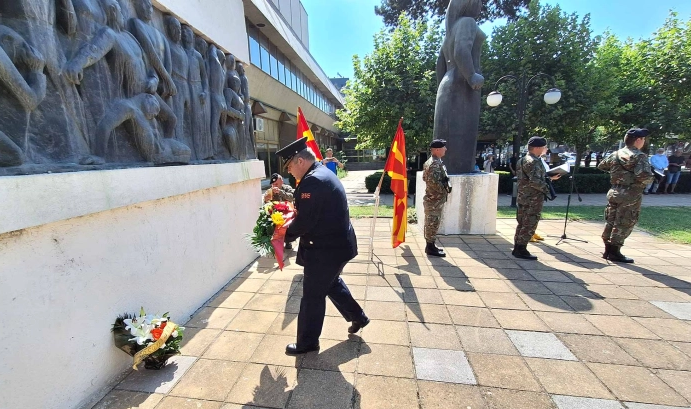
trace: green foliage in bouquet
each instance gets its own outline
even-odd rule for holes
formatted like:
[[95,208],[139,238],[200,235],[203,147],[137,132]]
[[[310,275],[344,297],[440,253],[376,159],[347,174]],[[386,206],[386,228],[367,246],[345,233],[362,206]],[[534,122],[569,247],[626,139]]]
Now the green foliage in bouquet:
[[250,244],[262,257],[275,253],[271,242],[275,229],[275,225],[272,220],[270,211],[271,209],[271,204],[268,204],[261,207],[259,211],[259,216],[252,233],[249,237]]

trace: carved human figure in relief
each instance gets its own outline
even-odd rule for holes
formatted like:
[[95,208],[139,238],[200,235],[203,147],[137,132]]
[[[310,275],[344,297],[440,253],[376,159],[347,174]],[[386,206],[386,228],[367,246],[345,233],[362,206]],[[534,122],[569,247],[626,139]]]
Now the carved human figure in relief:
[[479,126],[481,95],[480,90],[485,80],[480,71],[480,57],[482,46],[486,36],[479,28],[476,21],[481,10],[482,4],[481,0],[451,0],[446,13],[446,34],[437,63],[437,78],[439,85],[436,99],[433,138],[446,140],[448,151],[445,163],[450,174],[473,172],[475,161],[475,153]]
[[230,152],[232,159],[238,159],[242,160],[246,159],[246,149],[243,144],[244,126],[245,115],[244,111],[245,107],[244,103],[240,95],[241,83],[240,79],[235,69],[235,60],[234,55],[230,54],[225,57],[225,62],[227,81],[227,88],[223,89],[227,107],[225,125],[223,129],[223,135],[224,141]]
[[189,161],[190,151],[188,147],[170,138],[163,139],[155,118],[158,117],[167,130],[167,136],[172,137],[176,119],[171,109],[156,92],[158,80],[153,70],[147,66],[144,51],[133,35],[125,30],[123,16],[117,0],[105,0],[108,20],[108,26],[100,30],[91,41],[83,46],[74,58],[65,65],[64,74],[69,80],[78,84],[83,80],[85,68],[108,56],[109,60],[113,61],[113,81],[116,86],[116,97],[108,106],[106,113],[98,122],[96,134],[97,144],[97,154],[104,157],[108,155],[110,137],[113,131],[122,124],[128,123],[128,133],[132,136],[139,151],[146,160],[156,163],[173,163]]
[[141,45],[150,64],[157,74],[160,79],[162,89],[160,90],[161,94],[164,98],[177,94],[177,89],[170,76],[171,70],[171,56],[168,42],[162,33],[152,25],[153,7],[151,0],[135,0],[134,4],[138,18],[130,18],[129,29]]
[[195,48],[202,58],[207,75],[202,80],[202,87],[207,90],[206,102],[203,106],[204,121],[207,127],[206,131],[210,139],[212,156],[215,156],[216,150],[216,144],[211,133],[211,105],[210,86],[209,82],[210,72],[209,73],[210,68],[208,54],[209,45],[203,37],[199,36],[195,36]]
[[[32,47],[15,31],[5,26],[0,25],[0,104],[5,112],[0,113],[0,167],[19,166],[25,163],[27,150],[26,127],[30,114],[46,96],[46,76],[42,73],[44,66],[44,61],[42,55]],[[27,71],[25,76],[17,67],[25,67]]]
[[211,140],[209,122],[206,112],[208,105],[208,80],[206,67],[204,59],[200,53],[194,49],[194,34],[191,28],[186,25],[182,25],[182,43],[188,58],[189,66],[189,71],[188,80],[190,92],[190,108],[191,128],[195,154],[198,160],[213,159],[214,154]]
[[177,118],[177,124],[175,130],[175,138],[193,148],[193,142],[191,132],[191,94],[189,82],[189,76],[190,68],[188,55],[182,44],[182,26],[178,19],[172,16],[166,16],[164,21],[169,40],[169,45],[171,60],[171,76],[177,92],[171,99],[171,106]]
[[250,99],[249,83],[245,71],[244,64],[238,64],[237,71],[241,80],[241,91],[244,104],[245,121],[244,122],[244,139],[243,144],[246,151],[246,159],[257,159],[252,117],[252,113]]
[[212,44],[208,49],[209,77],[210,111],[211,109],[210,129],[215,155],[222,155],[222,151],[226,151],[221,141],[222,130],[225,126],[225,119],[227,107],[226,101],[224,96],[225,78],[226,73],[224,68],[225,56],[222,51]]

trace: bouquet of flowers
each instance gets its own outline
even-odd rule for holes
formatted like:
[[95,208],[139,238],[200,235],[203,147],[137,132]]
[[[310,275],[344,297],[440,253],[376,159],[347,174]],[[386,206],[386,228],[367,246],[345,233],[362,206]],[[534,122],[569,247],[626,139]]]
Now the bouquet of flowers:
[[269,202],[262,206],[259,211],[259,216],[252,233],[249,237],[250,245],[262,256],[271,255],[275,256],[281,270],[284,266],[283,258],[284,242],[286,231],[295,216],[295,211],[292,203],[288,202]]
[[123,314],[116,319],[112,329],[115,345],[125,352],[134,357],[133,369],[137,370],[137,367],[143,360],[147,369],[162,369],[170,357],[179,354],[180,344],[183,338],[184,327],[181,327],[169,320],[168,313],[161,316],[157,315],[147,315],[142,307],[138,316],[131,314]]

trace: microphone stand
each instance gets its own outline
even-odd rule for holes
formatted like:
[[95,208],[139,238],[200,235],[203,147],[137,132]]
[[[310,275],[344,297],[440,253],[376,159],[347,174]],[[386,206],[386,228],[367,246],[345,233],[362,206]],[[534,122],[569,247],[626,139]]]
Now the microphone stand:
[[566,232],[567,225],[571,199],[572,194],[575,190],[579,202],[582,202],[582,199],[575,183],[575,167],[574,170],[574,174],[569,175],[570,183],[570,189],[567,201],[566,213],[564,221],[564,229],[559,241],[555,244],[558,245],[565,240],[570,240],[584,243],[588,243],[588,241],[580,239],[573,238],[567,237]]

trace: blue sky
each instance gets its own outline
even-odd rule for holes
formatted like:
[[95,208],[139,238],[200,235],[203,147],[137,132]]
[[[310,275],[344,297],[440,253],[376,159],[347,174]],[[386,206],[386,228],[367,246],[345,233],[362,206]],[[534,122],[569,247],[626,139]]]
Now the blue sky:
[[[301,0],[309,16],[310,51],[328,76],[333,77],[339,73],[345,77],[352,77],[352,55],[357,54],[362,57],[372,51],[372,36],[383,27],[381,17],[374,15],[374,6],[380,4],[381,0]],[[664,22],[670,9],[677,11],[682,20],[688,20],[691,15],[691,0],[609,0],[543,0],[543,3],[554,5],[559,4],[563,10],[569,13],[575,12],[580,16],[591,13],[591,27],[597,35],[608,29],[617,36],[623,39],[630,37],[636,39],[650,37]],[[481,26],[489,35],[494,24],[504,24],[503,20]]]

